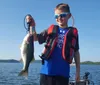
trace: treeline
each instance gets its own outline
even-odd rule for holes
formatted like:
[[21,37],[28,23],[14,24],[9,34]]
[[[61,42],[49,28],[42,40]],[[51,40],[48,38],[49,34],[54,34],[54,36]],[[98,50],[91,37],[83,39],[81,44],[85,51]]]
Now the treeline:
[[0,63],[19,63],[19,61],[13,59],[10,59],[6,60],[0,60]]
[[[11,59],[3,60],[4,59],[0,60],[0,63],[21,63],[20,60]],[[37,63],[41,63],[41,60],[36,60],[33,62]]]
[[[0,60],[0,63],[20,63],[20,61],[12,59],[7,59],[9,60]],[[88,64],[92,65],[92,64],[96,65],[100,65],[100,62],[87,61],[83,61],[85,62],[81,62],[81,64]],[[40,60],[36,60],[33,62],[38,63],[42,63],[42,61]],[[75,62],[72,63],[75,64]]]
[[100,65],[100,62],[96,62],[88,61],[83,61],[85,62],[81,62],[81,64],[91,64]]

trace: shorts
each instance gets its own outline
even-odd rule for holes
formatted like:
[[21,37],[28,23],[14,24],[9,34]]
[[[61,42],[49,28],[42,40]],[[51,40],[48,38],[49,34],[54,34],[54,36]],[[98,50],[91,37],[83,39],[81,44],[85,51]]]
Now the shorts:
[[60,76],[49,76],[44,74],[40,74],[40,85],[68,85],[69,81],[69,78],[67,78]]

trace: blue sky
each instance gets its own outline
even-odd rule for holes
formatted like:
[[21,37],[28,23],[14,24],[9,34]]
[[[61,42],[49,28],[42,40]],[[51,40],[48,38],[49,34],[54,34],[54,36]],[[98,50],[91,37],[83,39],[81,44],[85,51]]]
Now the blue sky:
[[[75,27],[77,27],[79,32],[79,39],[80,49],[81,61],[89,61],[87,60],[96,61],[100,61],[100,37],[99,39],[100,33],[100,1],[98,0],[8,0],[1,0],[0,3],[0,59],[15,59],[19,60],[21,56],[20,55],[20,50],[19,48],[21,43],[23,39],[26,34],[26,30],[24,28],[24,19],[25,15],[30,14],[33,16],[36,22],[36,30],[38,34],[52,24],[56,24],[56,22],[54,18],[54,9],[56,5],[63,2],[64,3],[68,3],[70,6],[71,12],[75,19]],[[39,45],[38,42],[35,42],[35,58],[37,59],[41,59],[37,56],[41,53],[43,46],[44,45]],[[70,27],[71,25],[71,20],[70,18],[69,25]]]

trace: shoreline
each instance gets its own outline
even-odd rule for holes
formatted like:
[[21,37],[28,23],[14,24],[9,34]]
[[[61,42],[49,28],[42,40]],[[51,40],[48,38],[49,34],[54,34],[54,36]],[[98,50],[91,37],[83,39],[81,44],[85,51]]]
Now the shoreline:
[[[1,58],[0,63],[20,63],[20,61],[19,60],[11,59],[2,59]],[[100,62],[87,61],[83,61],[85,62],[80,62],[81,65],[87,65],[85,64],[92,65],[100,65]],[[35,60],[35,63],[41,63],[41,60]],[[71,65],[70,63],[71,66],[75,66],[75,62],[74,61]]]

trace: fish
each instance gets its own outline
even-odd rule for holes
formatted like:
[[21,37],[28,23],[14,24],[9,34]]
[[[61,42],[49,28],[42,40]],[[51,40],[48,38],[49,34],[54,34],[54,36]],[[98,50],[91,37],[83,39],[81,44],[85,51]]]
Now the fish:
[[28,72],[30,63],[35,60],[34,55],[34,36],[29,34],[29,32],[24,38],[20,48],[21,52],[21,59],[23,63],[23,68],[19,74],[17,75],[20,76],[28,76]]

